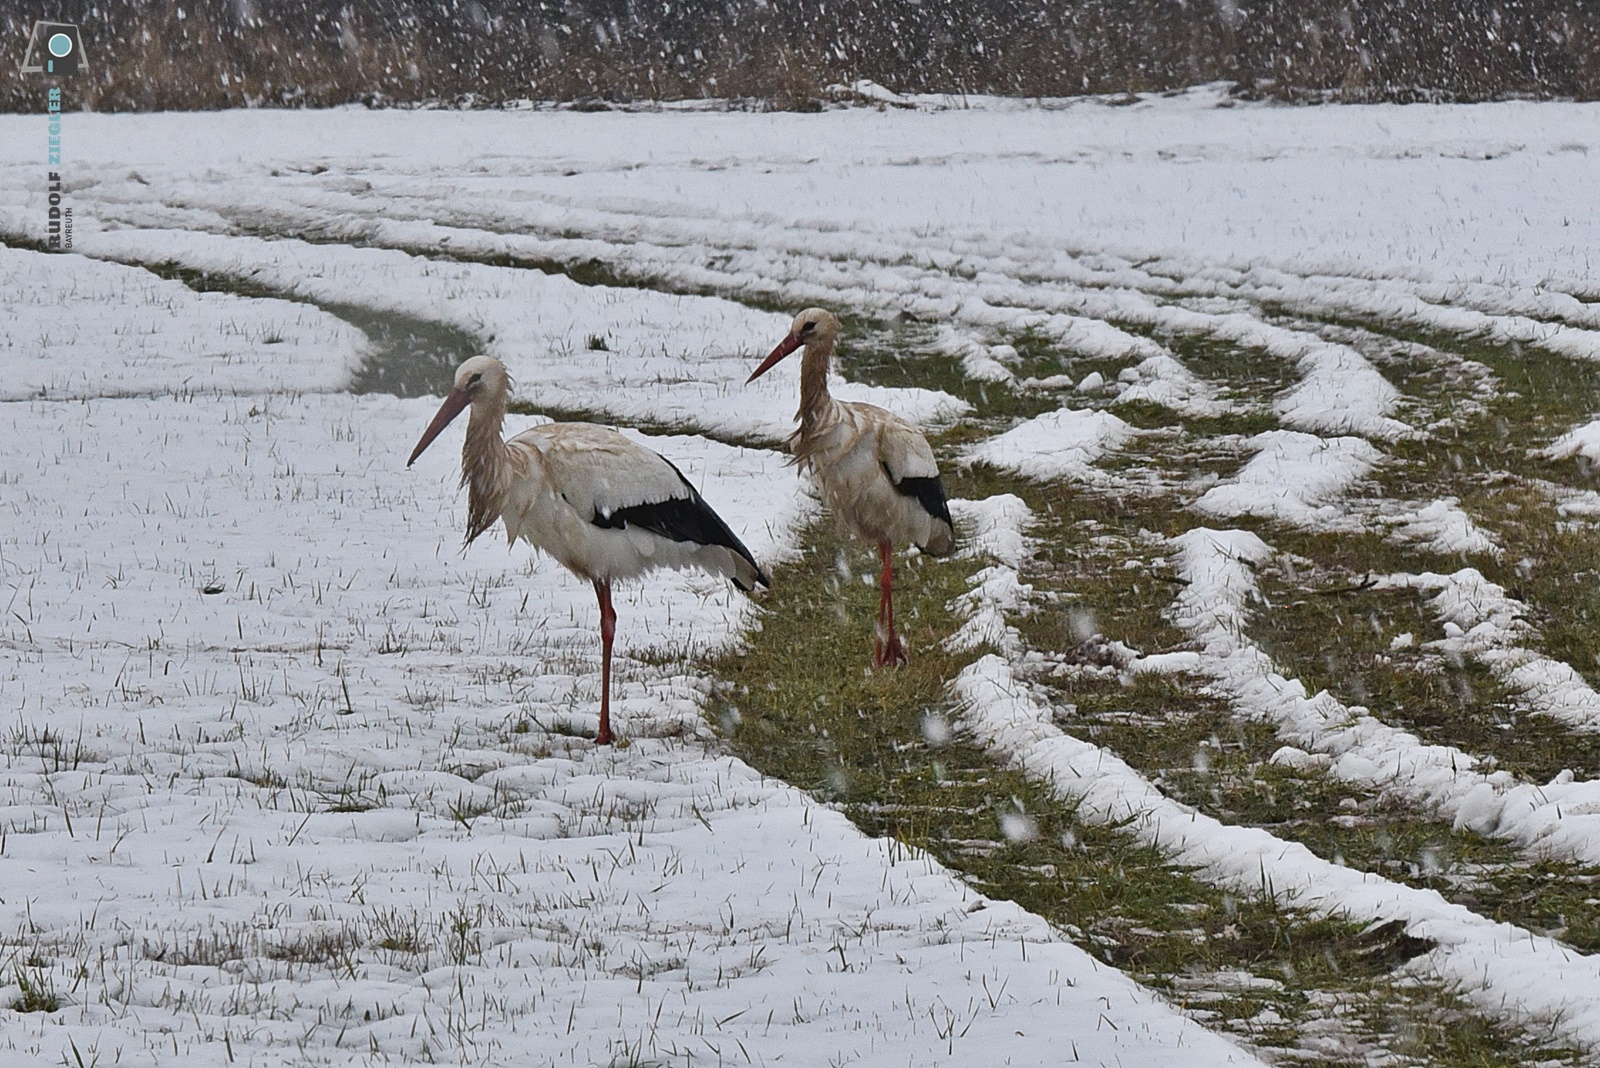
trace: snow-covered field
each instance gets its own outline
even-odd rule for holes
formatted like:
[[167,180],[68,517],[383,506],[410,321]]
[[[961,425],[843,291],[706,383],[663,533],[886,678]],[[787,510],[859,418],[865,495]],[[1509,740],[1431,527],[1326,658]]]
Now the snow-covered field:
[[[591,591],[548,561],[486,539],[460,553],[464,512],[449,448],[403,463],[437,401],[350,392],[361,367],[386,355],[340,307],[442,323],[507,362],[530,404],[645,427],[765,563],[790,558],[816,507],[776,450],[794,411],[794,360],[747,388],[743,379],[788,326],[778,308],[823,303],[858,317],[903,318],[974,381],[1061,403],[951,456],[1035,481],[1178,495],[1203,522],[1162,549],[1181,585],[1168,614],[1190,641],[1183,651],[1122,650],[1121,671],[1198,675],[1249,719],[1273,725],[1293,761],[1535,855],[1600,863],[1600,768],[1535,783],[1287,676],[1247,634],[1270,544],[1234,522],[1335,535],[1380,529],[1393,543],[1493,562],[1501,546],[1463,501],[1354,494],[1403,445],[1439,432],[1450,417],[1393,381],[1394,352],[1320,324],[1383,321],[1398,333],[1514,341],[1574,362],[1600,359],[1592,188],[1600,106],[1296,108],[1233,106],[1204,90],[1135,105],[831,111],[820,115],[327,112],[65,117],[63,174],[75,217],[75,256],[0,247],[0,994],[0,1059],[7,1064],[380,1064],[1251,1064],[1256,1055],[1198,1024],[1013,903],[984,899],[929,857],[862,834],[833,809],[731,757],[703,715],[714,682],[691,665],[759,626],[759,606],[702,575],[661,575],[619,600],[618,749],[593,747],[599,642]],[[1183,807],[1113,753],[1059,730],[1006,617],[1026,607],[1029,511],[1015,496],[957,504],[977,576],[954,647],[993,649],[951,681],[967,729],[993,752],[1235,892],[1271,882],[1307,907],[1370,921],[1399,919],[1436,947],[1410,965],[1501,1022],[1547,1021],[1565,1040],[1600,1049],[1600,962],[1560,941]],[[1592,734],[1600,706],[1581,665],[1545,655],[1515,593],[1468,568],[1382,575],[1382,588],[1423,590],[1443,630],[1444,654],[1486,664],[1531,712]],[[1136,402],[1200,420],[1247,415],[1274,428],[1225,442],[1231,473],[1162,482],[1116,466],[1153,438],[1110,410]],[[42,118],[0,116],[0,233],[37,240],[45,216]],[[970,418],[971,405],[945,391],[841,383],[839,395],[873,400],[935,429]],[[1187,365],[1178,341],[1227,346],[1273,361],[1280,387],[1250,392]],[[1025,373],[1018,337],[1127,366],[1108,381]],[[593,261],[639,286],[584,284],[525,264]],[[1574,424],[1542,443],[1550,456],[1591,455],[1596,430]],[[271,297],[193,291],[175,270],[209,272]],[[54,1011],[8,1011],[40,988],[58,996]],[[1595,510],[1579,490],[1557,488],[1576,523]]]

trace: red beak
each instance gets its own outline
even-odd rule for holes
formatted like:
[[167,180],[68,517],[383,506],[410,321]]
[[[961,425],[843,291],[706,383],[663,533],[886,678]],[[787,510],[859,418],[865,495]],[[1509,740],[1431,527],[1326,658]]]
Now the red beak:
[[470,395],[463,389],[454,389],[447,396],[433,419],[421,437],[407,462],[407,467],[411,466],[415,461],[444,429],[471,403]]
[[782,341],[753,373],[747,379],[747,385],[764,374],[784,358],[793,352],[802,345],[802,339],[792,333]]

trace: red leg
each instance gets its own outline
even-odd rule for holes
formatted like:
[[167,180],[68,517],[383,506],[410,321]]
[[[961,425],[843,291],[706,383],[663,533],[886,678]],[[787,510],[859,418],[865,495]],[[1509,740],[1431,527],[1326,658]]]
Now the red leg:
[[893,550],[889,541],[879,543],[879,551],[882,564],[880,610],[875,637],[874,669],[886,666],[898,666],[908,662],[908,656],[894,626],[892,596],[893,566]]
[[609,722],[609,699],[612,653],[616,617],[612,603],[609,581],[595,580],[594,585],[599,600],[603,649],[602,668],[602,694],[599,727],[595,742],[600,745],[610,745],[614,739]]

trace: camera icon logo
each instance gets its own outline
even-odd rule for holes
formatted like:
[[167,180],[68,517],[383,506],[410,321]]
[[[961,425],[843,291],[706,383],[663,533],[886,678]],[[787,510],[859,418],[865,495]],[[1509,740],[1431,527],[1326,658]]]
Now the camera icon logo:
[[40,20],[35,22],[19,69],[21,73],[66,76],[79,73],[84,65],[81,32],[76,24]]

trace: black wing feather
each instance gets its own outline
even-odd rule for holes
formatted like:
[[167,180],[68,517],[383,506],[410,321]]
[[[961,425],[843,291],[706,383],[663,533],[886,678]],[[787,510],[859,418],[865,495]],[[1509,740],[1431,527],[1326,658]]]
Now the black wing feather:
[[897,492],[904,496],[914,498],[928,514],[953,526],[942,481],[938,476],[922,477],[909,477],[896,481],[885,465],[885,471]]
[[[617,509],[606,516],[597,511],[591,520],[592,524],[603,529],[624,529],[631,525],[674,541],[728,548],[752,565],[761,584],[770,587],[770,582],[751,554],[720,516],[708,505],[675,465],[663,458],[678,476],[687,496]],[[749,589],[735,577],[734,582],[742,589]]]

